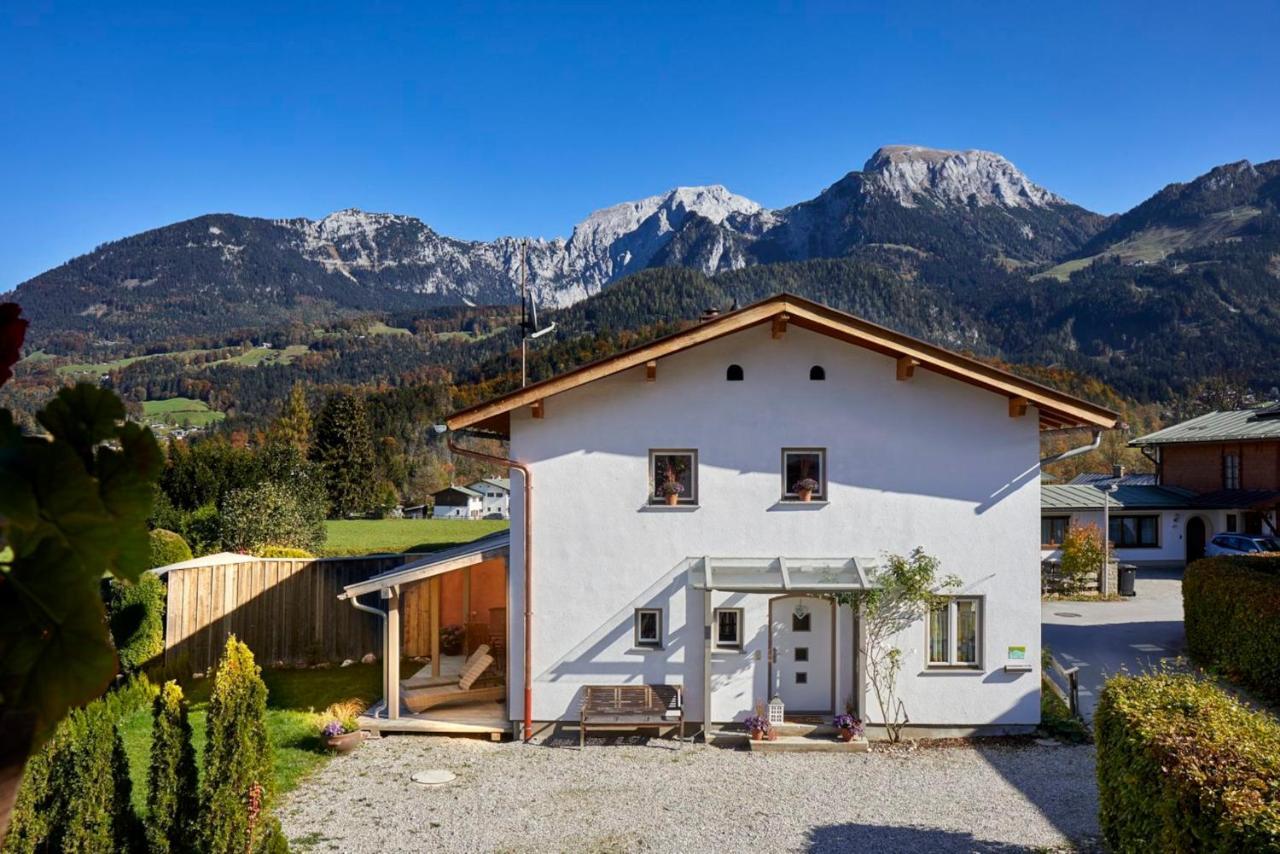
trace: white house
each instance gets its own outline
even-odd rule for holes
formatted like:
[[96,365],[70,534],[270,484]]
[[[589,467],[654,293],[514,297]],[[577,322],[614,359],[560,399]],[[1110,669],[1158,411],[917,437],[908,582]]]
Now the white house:
[[484,478],[468,484],[468,488],[482,495],[482,517],[499,517],[505,519],[510,517],[510,480],[506,478]]
[[483,516],[484,498],[480,493],[466,486],[450,486],[431,494],[434,502],[432,518],[439,519],[478,519]]
[[[460,448],[469,432],[509,437],[513,476],[510,542],[454,551],[431,566],[403,569],[348,588],[344,597],[380,590],[395,603],[400,584],[505,551],[507,555],[507,715],[530,735],[549,722],[576,721],[584,685],[631,683],[683,685],[686,719],[710,729],[751,715],[756,704],[778,696],[789,714],[854,711],[874,724],[879,718],[858,652],[860,625],[850,607],[834,605],[828,594],[870,586],[884,557],[921,547],[962,583],[947,607],[901,634],[900,695],[913,728],[926,732],[1023,731],[1039,722],[1040,654],[1039,544],[1033,531],[1040,513],[1039,440],[1043,429],[1115,426],[1115,413],[976,361],[794,296],[780,295],[455,414],[447,422]],[[801,500],[798,482],[813,480],[811,500]]]
[[[1195,494],[1188,491],[1127,478],[1113,479],[1090,479],[1087,483],[1043,484],[1041,488],[1041,556],[1044,560],[1060,558],[1062,540],[1070,526],[1093,525],[1100,532],[1107,527],[1115,559],[1122,563],[1149,568],[1172,568],[1184,566],[1186,556],[1185,527],[1193,512],[1191,504]],[[1115,484],[1114,492],[1106,489]]]

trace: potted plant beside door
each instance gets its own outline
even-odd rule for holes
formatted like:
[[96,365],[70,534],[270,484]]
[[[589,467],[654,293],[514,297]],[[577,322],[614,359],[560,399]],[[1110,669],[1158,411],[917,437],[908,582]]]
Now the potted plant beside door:
[[845,742],[850,742],[864,733],[864,725],[859,719],[849,714],[842,714],[834,717],[833,721],[833,725],[838,729],[841,740]]
[[792,490],[802,502],[810,502],[813,495],[819,487],[818,483],[814,478],[805,477],[793,484]]
[[743,722],[744,727],[750,732],[752,740],[759,741],[764,739],[771,731],[771,726],[767,718],[759,714],[755,714],[746,718]]

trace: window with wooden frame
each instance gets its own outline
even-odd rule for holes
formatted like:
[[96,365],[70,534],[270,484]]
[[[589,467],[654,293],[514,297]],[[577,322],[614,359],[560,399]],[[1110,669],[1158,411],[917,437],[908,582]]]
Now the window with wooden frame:
[[722,649],[740,650],[743,645],[743,608],[720,608],[714,610],[714,632],[715,648]]
[[827,500],[827,485],[825,459],[826,451],[822,448],[783,448],[782,453],[782,501],[802,501],[804,492],[807,486],[811,500],[823,501]]
[[1111,515],[1109,521],[1109,539],[1117,548],[1157,548],[1159,544],[1159,515]]
[[1240,458],[1238,454],[1232,453],[1228,453],[1223,456],[1223,489],[1239,489],[1241,480],[1240,463]]
[[1070,516],[1044,516],[1042,520],[1042,532],[1041,541],[1043,546],[1058,546],[1062,544],[1069,528]]
[[927,619],[927,667],[961,667],[978,668],[981,663],[981,624],[982,616],[981,597],[956,597],[946,599],[930,612]]
[[634,645],[639,648],[660,648],[662,644],[662,609],[640,608],[635,610],[634,619]]
[[656,505],[696,505],[698,501],[697,478],[697,450],[649,450],[649,503]]

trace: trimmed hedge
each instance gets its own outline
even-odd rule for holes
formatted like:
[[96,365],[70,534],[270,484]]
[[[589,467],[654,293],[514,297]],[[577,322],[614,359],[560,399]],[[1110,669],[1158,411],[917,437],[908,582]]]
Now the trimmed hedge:
[[110,584],[109,621],[112,638],[117,650],[121,671],[128,673],[136,672],[164,653],[164,620],[167,592],[164,584],[155,574],[143,573],[136,584],[112,580]]
[[314,554],[304,549],[286,546],[272,545],[268,544],[258,549],[256,553],[258,557],[267,558],[297,558],[301,559],[314,558]]
[[173,531],[160,528],[156,528],[150,532],[151,564],[153,568],[160,567],[192,559],[193,555],[191,549],[184,538],[179,534]]
[[1201,664],[1215,666],[1232,678],[1273,699],[1280,700],[1280,557],[1214,557],[1193,562],[1185,572],[1183,582],[1184,620],[1189,651]]
[[1112,852],[1280,852],[1280,723],[1265,713],[1251,711],[1213,684],[1185,674],[1161,673],[1143,676],[1116,676],[1106,682],[1095,715],[1101,829]]

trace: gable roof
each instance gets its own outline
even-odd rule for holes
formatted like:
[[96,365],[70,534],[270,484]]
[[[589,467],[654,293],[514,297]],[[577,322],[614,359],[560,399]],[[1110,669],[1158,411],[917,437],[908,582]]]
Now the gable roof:
[[1113,411],[970,358],[786,292],[740,309],[723,314],[684,330],[572,370],[452,414],[447,420],[448,429],[482,428],[503,435],[510,435],[510,412],[586,384],[757,325],[774,322],[790,324],[854,344],[906,362],[909,366],[932,371],[1006,397],[1010,402],[1021,401],[1038,409],[1041,429],[1072,427],[1112,428],[1119,419]]
[[494,478],[481,478],[469,484],[469,487],[474,488],[479,484],[487,484],[498,488],[505,491],[510,492],[510,482],[509,478]]
[[1131,446],[1150,446],[1168,444],[1246,440],[1280,439],[1280,405],[1265,404],[1258,407],[1237,410],[1217,411],[1181,422],[1130,441]]
[[1089,485],[1116,482],[1122,485],[1147,486],[1157,485],[1155,474],[1134,473],[1126,474],[1117,479],[1113,474],[1103,473],[1082,473],[1077,475],[1067,483],[1071,485]]
[[467,486],[455,485],[443,488],[432,493],[429,495],[436,496],[451,492],[458,493],[468,497],[479,498],[483,497],[480,493]]
[[[1150,485],[1122,485],[1111,495],[1110,506],[1113,510],[1181,508],[1191,507],[1195,499],[1195,493],[1175,488]],[[1041,484],[1041,511],[1100,510],[1104,508],[1104,491],[1092,485],[1076,484]]]

